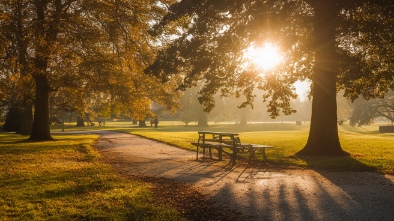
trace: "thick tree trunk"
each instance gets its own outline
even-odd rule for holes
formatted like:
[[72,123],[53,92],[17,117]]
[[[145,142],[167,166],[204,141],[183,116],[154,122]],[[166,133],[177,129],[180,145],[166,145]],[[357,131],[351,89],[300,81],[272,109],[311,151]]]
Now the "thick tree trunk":
[[336,82],[338,70],[338,56],[336,52],[336,44],[335,39],[337,19],[339,12],[334,3],[329,1],[325,1],[315,5],[314,26],[314,34],[315,40],[314,44],[315,50],[315,58],[313,82],[313,91],[312,114],[310,130],[308,140],[306,146],[297,155],[318,155],[322,156],[333,155],[340,155],[345,154],[340,145],[338,134],[337,114],[336,93]]
[[46,39],[44,26],[45,20],[45,8],[47,3],[43,1],[37,1],[36,4],[36,12],[35,10],[37,16],[36,20],[36,34],[35,53],[36,57],[35,58],[33,71],[32,75],[35,81],[35,94],[34,109],[35,107],[33,125],[32,129],[32,133],[29,139],[38,141],[53,140],[50,134],[49,113],[49,103],[50,87],[48,77],[46,72],[48,65],[48,59],[49,50],[45,47],[51,44]]
[[49,99],[50,89],[48,79],[46,75],[37,75],[34,77],[36,85],[36,89],[34,107],[35,107],[33,124],[32,131],[31,135],[29,139],[38,141],[53,140],[50,134],[49,113]]
[[31,135],[32,131],[33,119],[32,104],[29,102],[28,102],[23,112],[22,120],[22,124],[20,130],[20,134],[25,135]]

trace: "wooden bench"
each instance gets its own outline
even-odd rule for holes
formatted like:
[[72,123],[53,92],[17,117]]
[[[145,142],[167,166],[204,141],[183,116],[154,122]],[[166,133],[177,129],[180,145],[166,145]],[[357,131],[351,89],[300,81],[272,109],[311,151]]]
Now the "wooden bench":
[[214,141],[207,141],[203,143],[195,142],[191,142],[191,144],[197,147],[196,160],[198,160],[199,147],[203,149],[203,156],[207,155],[206,154],[206,150],[208,147],[209,155],[210,159],[212,159],[212,148],[215,148],[218,152],[218,159],[221,160],[222,160],[222,156],[223,150],[224,147],[231,148],[234,146],[224,143],[222,143]]
[[275,147],[271,146],[256,144],[251,144],[251,147],[249,149],[250,154],[249,159],[249,161],[256,160],[256,158],[255,154],[256,150],[260,150],[262,154],[264,161],[267,161],[266,152],[265,154],[265,149],[269,148],[273,148]]
[[[195,142],[191,142],[191,144],[197,147],[197,150],[196,159],[198,159],[199,148],[203,148],[203,156],[207,155],[206,154],[206,150],[208,147],[209,154],[209,158],[212,159],[212,148],[213,148],[217,149],[218,153],[218,160],[222,160],[223,147],[224,148],[228,148],[232,149],[233,145],[228,141],[229,142],[224,142],[222,143],[213,141],[209,141],[207,142],[201,143]],[[236,144],[237,152],[239,151],[243,151],[243,153],[246,149],[249,153],[249,161],[252,161],[257,160],[256,155],[256,151],[261,151],[262,155],[264,161],[267,161],[266,153],[265,150],[268,149],[275,148],[272,146],[258,144],[242,143],[238,140]]]
[[249,161],[256,160],[257,160],[256,156],[255,154],[257,150],[260,150],[262,154],[264,162],[265,161],[267,161],[267,159],[265,151],[267,149],[273,148],[275,147],[271,146],[259,144],[241,143],[240,138],[238,137],[234,140],[236,140],[236,144],[238,149],[247,149],[249,152]]
[[[238,138],[238,133],[221,132],[205,131],[199,131],[198,133],[199,137],[198,142],[191,142],[191,144],[197,147],[196,156],[196,160],[198,160],[199,148],[202,148],[204,157],[206,157],[206,150],[208,147],[209,154],[209,158],[212,159],[212,148],[216,148],[219,156],[219,160],[223,160],[222,159],[223,148],[228,148],[232,151],[231,158],[231,162],[234,166],[236,161],[238,152],[242,152],[249,151],[249,162],[256,159],[256,151],[260,150],[263,158],[266,162],[267,159],[265,149],[269,148],[273,148],[273,146],[269,146],[265,145],[257,144],[241,143],[239,136]],[[208,134],[212,136],[209,139],[207,136]]]

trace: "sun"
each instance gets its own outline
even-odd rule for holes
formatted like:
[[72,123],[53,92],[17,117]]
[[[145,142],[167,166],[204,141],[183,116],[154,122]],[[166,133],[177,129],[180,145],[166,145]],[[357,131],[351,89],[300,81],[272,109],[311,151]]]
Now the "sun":
[[[270,42],[266,42],[261,46],[259,47],[253,44],[248,48],[244,51],[244,55],[247,61],[246,63],[247,67],[249,65],[259,68],[257,69],[262,72],[258,75],[262,77],[269,71],[273,70],[284,61],[283,54],[278,46]],[[311,83],[309,80],[303,81],[299,80],[293,84],[295,91],[298,95],[301,102],[308,100],[308,95],[310,91],[310,87]]]
[[250,46],[245,52],[245,54],[246,58],[259,68],[265,71],[271,70],[273,69],[282,62],[283,58],[280,52],[279,47],[271,43],[267,42],[261,47],[257,47],[254,45]]

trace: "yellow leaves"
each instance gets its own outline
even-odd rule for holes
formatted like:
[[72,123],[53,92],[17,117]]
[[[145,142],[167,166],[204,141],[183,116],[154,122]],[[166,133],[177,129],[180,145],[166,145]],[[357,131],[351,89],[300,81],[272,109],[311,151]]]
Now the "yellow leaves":
[[[153,38],[147,33],[152,21],[159,18],[163,15],[150,9],[158,6],[156,1],[72,1],[72,3],[63,3],[62,13],[55,13],[58,9],[55,4],[48,2],[41,5],[34,1],[22,6],[21,10],[25,12],[21,17],[23,39],[9,40],[8,45],[19,45],[22,40],[26,47],[23,51],[18,51],[18,47],[13,51],[15,55],[10,63],[8,79],[2,83],[12,85],[17,84],[21,87],[30,88],[34,82],[30,77],[22,79],[18,71],[24,69],[27,74],[44,75],[48,77],[52,89],[56,90],[51,96],[51,101],[55,105],[62,105],[68,109],[83,112],[88,110],[99,111],[108,115],[108,106],[117,107],[112,110],[122,110],[140,117],[150,113],[150,107],[154,99],[159,103],[171,104],[166,100],[173,100],[178,97],[173,95],[173,83],[163,84],[159,81],[149,76],[144,75],[143,71],[155,56],[156,47],[152,46]],[[17,14],[16,9],[11,7],[12,1],[0,5],[7,7],[0,12],[0,25],[5,20],[10,20],[8,13]],[[27,60],[24,68],[20,64],[18,54],[25,54]],[[2,32],[12,37],[19,34],[17,29],[13,29],[6,33],[2,28]],[[101,93],[105,94],[103,99],[98,98]],[[36,15],[39,8],[41,17]],[[30,90],[27,94],[35,94]],[[1,100],[6,95],[0,95]]]
[[151,110],[151,104],[152,104],[151,100],[145,97],[141,98],[140,98],[133,100],[130,104],[130,108],[132,111],[132,118],[134,119],[141,120],[145,119],[146,116],[151,115],[152,115]]
[[9,20],[10,18],[11,17],[7,14],[1,11],[0,12],[0,20]]

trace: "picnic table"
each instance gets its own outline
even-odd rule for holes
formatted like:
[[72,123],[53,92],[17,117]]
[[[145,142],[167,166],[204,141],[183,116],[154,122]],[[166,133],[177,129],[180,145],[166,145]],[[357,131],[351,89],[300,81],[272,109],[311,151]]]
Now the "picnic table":
[[241,143],[238,133],[225,132],[205,131],[199,131],[198,133],[199,137],[197,142],[190,142],[197,147],[196,156],[196,160],[198,160],[199,148],[202,148],[204,158],[206,155],[206,149],[208,149],[210,159],[212,159],[212,147],[218,150],[218,156],[219,160],[222,160],[222,156],[223,148],[228,148],[232,150],[231,159],[231,164],[235,166],[238,151],[243,150],[241,151],[247,150],[249,153],[249,161],[256,160],[255,153],[258,149],[262,152],[263,158],[265,161],[267,160],[265,152],[265,148],[273,148],[273,146],[269,146],[265,145],[257,144]]

